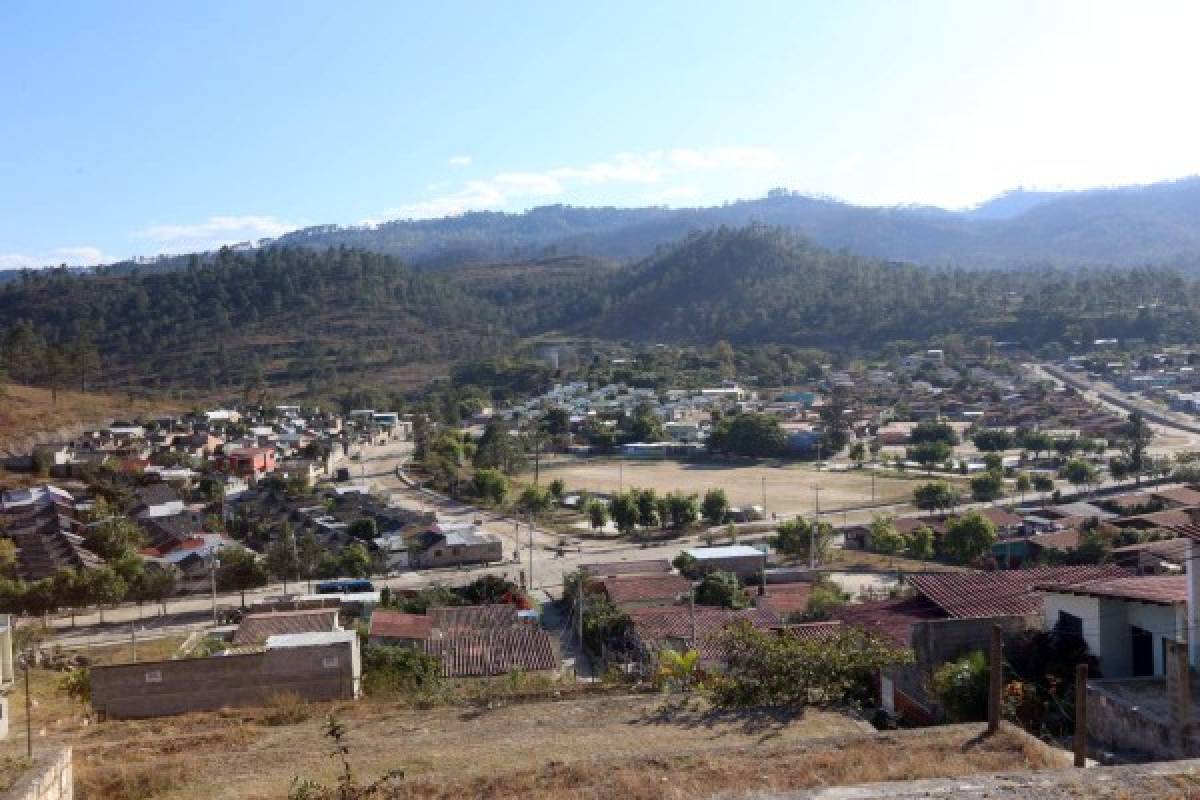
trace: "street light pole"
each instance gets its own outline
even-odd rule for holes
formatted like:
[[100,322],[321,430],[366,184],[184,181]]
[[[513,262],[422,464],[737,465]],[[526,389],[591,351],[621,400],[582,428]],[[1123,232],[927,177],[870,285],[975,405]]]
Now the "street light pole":
[[213,623],[214,627],[218,626],[216,590],[216,572],[220,565],[219,560],[214,553],[212,557],[212,564],[210,572],[211,592],[211,607]]
[[815,541],[817,536],[820,520],[819,492],[823,489],[818,485],[814,484],[812,487],[814,494],[814,521],[810,531],[810,569],[815,569],[816,563]]
[[529,517],[529,586],[531,595],[534,587],[534,529],[533,514],[531,513]]
[[767,519],[767,508],[766,485],[766,479],[765,475],[761,477],[762,497],[763,518]]

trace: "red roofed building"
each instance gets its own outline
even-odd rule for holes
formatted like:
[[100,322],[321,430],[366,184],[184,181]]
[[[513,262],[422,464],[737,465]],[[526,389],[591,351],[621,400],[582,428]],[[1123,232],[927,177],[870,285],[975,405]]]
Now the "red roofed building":
[[651,605],[652,606],[672,605],[678,602],[681,596],[687,596],[692,590],[692,582],[678,574],[631,574],[608,577],[600,581],[601,590],[613,604],[626,608]]
[[915,595],[874,603],[851,605],[840,610],[835,616],[843,622],[879,636],[897,646],[912,648],[915,658],[914,664],[884,669],[880,676],[880,705],[913,723],[926,724],[937,721],[942,713],[926,690],[932,673],[938,666],[974,650],[987,650],[993,626],[998,625],[1008,633],[1042,626],[1042,594],[1037,587],[1048,582],[1066,585],[1128,577],[1130,572],[1114,566],[1074,566],[1019,570],[925,574],[910,576],[909,581]]
[[250,479],[256,480],[274,471],[277,466],[277,456],[274,448],[243,448],[222,453],[216,457],[215,462],[218,469]]
[[412,614],[387,610],[376,610],[372,613],[370,621],[369,642],[373,644],[398,645],[419,645],[442,634],[435,630],[432,617],[422,614]]
[[699,606],[679,605],[637,608],[628,611],[632,624],[631,638],[636,656],[643,666],[656,664],[658,651],[664,649],[682,651],[698,649],[703,663],[714,664],[721,662],[725,658],[716,637],[734,622],[743,621],[763,630],[778,627],[782,620],[770,610],[759,608],[736,610]]

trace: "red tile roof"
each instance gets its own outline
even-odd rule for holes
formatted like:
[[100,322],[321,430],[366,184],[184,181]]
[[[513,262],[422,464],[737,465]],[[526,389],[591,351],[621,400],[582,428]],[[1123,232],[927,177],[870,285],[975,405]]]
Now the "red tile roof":
[[439,607],[428,608],[428,614],[432,619],[433,626],[447,633],[458,631],[482,630],[511,627],[518,624],[517,610],[516,606],[505,604],[491,605]]
[[787,625],[778,628],[781,634],[793,636],[804,641],[820,641],[825,640],[841,632],[844,626],[840,620],[835,620]]
[[672,603],[681,595],[689,593],[692,588],[692,583],[681,575],[669,574],[628,575],[609,577],[600,582],[604,592],[613,603],[617,604],[654,601]]
[[748,587],[745,591],[747,597],[759,607],[768,609],[785,619],[790,615],[802,613],[807,610],[808,602],[812,589],[812,584],[805,582],[767,585],[765,596],[758,597],[758,587]]
[[1038,614],[1041,610],[1041,599],[1034,587],[1043,583],[1073,584],[1106,578],[1126,577],[1129,570],[1109,565],[1098,566],[1069,566],[983,572],[922,574],[909,576],[909,582],[917,592],[941,608],[948,616],[962,618]]
[[1184,506],[1200,506],[1200,492],[1193,488],[1185,486],[1167,489],[1156,490],[1152,492],[1153,496],[1161,498],[1164,500]]
[[1192,516],[1184,509],[1172,509],[1127,517],[1121,519],[1111,520],[1112,524],[1118,527],[1161,527],[1188,526],[1193,523]]
[[943,619],[947,616],[944,611],[924,597],[917,596],[849,605],[837,610],[835,617],[844,623],[884,638],[902,647],[912,647],[912,629],[918,623],[932,619]]
[[338,629],[338,613],[336,609],[289,611],[260,614],[250,614],[244,617],[233,637],[232,642],[235,646],[262,643],[272,635],[333,631]]
[[427,640],[432,637],[433,625],[433,619],[427,615],[419,614],[410,614],[396,611],[382,610],[377,610],[372,613],[370,623],[370,638],[376,638],[418,640]]
[[[633,624],[633,632],[648,650],[655,650],[671,644],[669,640],[690,642],[692,635],[692,614],[688,606],[657,606],[631,609],[627,612]],[[737,611],[707,607],[696,607],[694,613],[696,641],[695,646],[705,661],[722,660],[723,655],[715,640],[715,635],[730,625],[744,619],[756,628],[765,629],[778,626],[781,621],[778,615],[767,609],[751,608]]]
[[515,670],[528,671],[541,671],[558,669],[560,662],[548,633],[539,627],[522,625],[511,628],[463,632],[446,638],[426,641],[424,646],[427,653],[437,656],[442,661],[442,672],[444,677],[480,677],[506,674]]
[[1187,603],[1188,579],[1186,575],[1151,575],[1109,579],[1071,585],[1045,585],[1038,588],[1053,592],[1124,599],[1166,605],[1182,605]]
[[1065,530],[1033,535],[1027,538],[1030,543],[1044,548],[1058,550],[1070,550],[1079,547],[1080,530]]
[[580,565],[580,569],[588,575],[595,577],[602,577],[629,574],[660,573],[670,573],[672,568],[670,563],[664,559],[652,559],[650,560],[607,562]]

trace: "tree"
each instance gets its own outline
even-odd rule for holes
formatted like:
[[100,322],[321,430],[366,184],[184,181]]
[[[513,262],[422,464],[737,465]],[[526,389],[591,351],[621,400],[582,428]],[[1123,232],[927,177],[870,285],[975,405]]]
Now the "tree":
[[661,524],[661,519],[658,513],[657,493],[651,488],[639,489],[635,488],[631,490],[635,497],[638,510],[638,524],[644,528],[650,528]]
[[699,518],[699,509],[696,495],[673,491],[665,497],[670,526],[672,529],[679,530],[684,529],[693,524]]
[[659,667],[656,678],[663,687],[665,691],[690,693],[695,683],[698,672],[700,654],[698,650],[691,649],[681,653],[675,650],[667,648],[659,651]]
[[509,480],[499,469],[489,468],[480,468],[475,473],[472,484],[474,494],[482,500],[493,505],[501,505],[509,492]]
[[88,595],[90,600],[97,605],[101,622],[103,625],[104,607],[117,604],[124,598],[128,587],[123,579],[111,568],[106,566],[91,570],[86,573],[89,583]]
[[988,452],[997,452],[1012,449],[1016,443],[1015,438],[1011,433],[1003,429],[984,429],[977,432],[972,438],[975,447],[981,451]]
[[245,590],[266,586],[268,577],[266,569],[253,552],[241,547],[231,547],[221,550],[219,555],[220,565],[217,571],[216,580],[218,588],[222,591],[239,591],[241,596],[241,605],[245,608]]
[[487,425],[476,447],[472,462],[477,469],[497,469],[506,475],[512,475],[523,470],[527,463],[527,458],[517,439],[497,420],[493,420]]
[[877,515],[873,518],[870,528],[870,541],[872,551],[883,554],[892,555],[899,553],[904,547],[906,539],[896,530],[895,518],[890,515]]
[[610,502],[609,512],[619,532],[624,535],[629,535],[633,533],[639,521],[639,512],[637,498],[634,492],[629,491],[614,495]]
[[931,560],[935,554],[935,537],[933,531],[927,526],[922,525],[913,532],[908,541],[907,553],[910,558],[921,560]]
[[946,510],[957,506],[960,501],[960,497],[956,489],[944,481],[934,481],[917,486],[913,491],[914,503],[918,509],[931,511],[938,510]]
[[284,590],[286,594],[288,581],[297,580],[301,574],[301,567],[296,538],[290,524],[285,522],[281,526],[279,534],[275,541],[269,545],[266,555],[266,567],[270,574],[281,580],[284,584]]
[[1146,422],[1142,413],[1135,410],[1129,416],[1124,430],[1125,442],[1124,449],[1132,472],[1138,485],[1147,465],[1146,450],[1148,445],[1153,437],[1153,431]]
[[369,553],[363,544],[353,543],[343,548],[339,554],[337,561],[339,569],[341,575],[353,578],[366,578],[371,576],[371,559]]
[[695,589],[695,602],[700,605],[737,609],[745,607],[747,602],[737,577],[733,573],[717,570],[706,574]]
[[872,701],[876,676],[885,667],[910,663],[914,659],[910,650],[896,648],[879,638],[850,626],[819,640],[759,630],[745,622],[738,622],[718,634],[716,644],[726,656],[727,669],[710,677],[711,700],[720,709],[742,708],[865,705]]
[[831,456],[841,451],[846,445],[849,439],[850,421],[847,413],[850,409],[850,395],[848,389],[839,386],[834,389],[829,396],[824,406],[820,407],[819,414],[823,428],[823,442],[826,452]]
[[551,508],[553,504],[553,500],[548,489],[535,485],[528,485],[522,491],[517,502],[518,507],[523,513],[537,515]]
[[1038,473],[1034,475],[1032,480],[1034,489],[1039,492],[1048,492],[1054,490],[1054,480],[1046,474]]
[[378,537],[378,529],[376,520],[372,517],[360,517],[352,522],[347,528],[347,533],[354,538],[364,541],[370,541]]
[[167,612],[167,600],[177,592],[180,579],[180,570],[174,565],[168,563],[145,568],[139,591],[144,600],[160,603],[164,616]]
[[557,478],[548,483],[548,490],[552,498],[556,501],[561,501],[566,493],[566,489],[565,482],[561,479]]
[[672,565],[680,574],[691,578],[695,573],[698,563],[697,559],[692,555],[686,551],[678,554],[672,561]]
[[947,558],[955,563],[966,564],[973,563],[989,552],[997,537],[992,522],[974,510],[948,521],[942,541],[942,551]]
[[953,452],[951,446],[943,441],[933,440],[910,445],[906,450],[906,459],[915,461],[930,471],[934,466],[945,463],[951,456]]
[[113,517],[87,529],[84,535],[84,546],[108,560],[115,560],[140,548],[144,543],[145,537],[141,529],[131,520],[125,517]]
[[1021,471],[1016,477],[1015,484],[1015,489],[1019,492],[1023,501],[1024,494],[1031,490],[1032,484],[1029,474]]
[[554,436],[563,436],[570,432],[570,417],[569,413],[566,409],[559,407],[549,409],[543,419],[543,426],[546,432]]
[[297,540],[297,563],[300,574],[307,579],[311,580],[316,570],[320,558],[323,551],[314,534],[311,530],[305,530]]
[[947,423],[931,421],[924,421],[917,424],[910,433],[909,442],[914,445],[937,442],[943,443],[949,447],[953,447],[959,443],[959,439],[953,428]]
[[596,499],[592,499],[588,501],[584,510],[589,520],[590,527],[594,530],[598,530],[604,528],[608,521],[609,515],[607,506],[602,502]]
[[983,720],[987,717],[988,703],[987,692],[989,683],[990,669],[984,652],[976,650],[943,664],[935,670],[931,680],[932,692],[952,722],[963,723]]
[[851,445],[848,453],[850,458],[855,462],[857,467],[861,468],[866,456],[866,446],[863,441],[857,440]]
[[1041,454],[1054,449],[1054,440],[1046,433],[1030,431],[1017,434],[1016,440],[1019,445],[1025,449],[1033,452],[1036,459],[1040,458]]
[[53,577],[52,581],[56,604],[60,608],[68,609],[71,619],[72,627],[74,627],[78,610],[86,607],[91,601],[91,584],[87,575],[72,569],[60,569]]
[[1064,468],[1063,475],[1068,481],[1074,485],[1084,485],[1089,486],[1095,481],[1095,470],[1090,464],[1083,460],[1075,459],[1069,462]]
[[1003,491],[1003,479],[999,473],[989,470],[971,479],[970,483],[972,498],[978,502],[990,502],[1000,497]]
[[772,543],[779,552],[819,563],[825,559],[833,536],[832,526],[826,522],[822,522],[814,529],[813,523],[800,517],[780,523]]
[[782,454],[787,448],[787,437],[778,419],[774,416],[757,413],[740,413],[721,418],[715,425],[708,441],[709,449],[734,455],[757,458],[773,457]]
[[818,621],[830,619],[835,611],[845,605],[850,600],[850,595],[834,582],[826,578],[822,578],[814,583],[808,599],[803,619],[807,621]]
[[630,436],[632,441],[639,442],[656,442],[663,441],[666,437],[662,420],[649,406],[641,406],[636,411],[630,426]]
[[714,488],[706,491],[702,502],[701,511],[702,515],[709,524],[714,526],[722,524],[729,512],[729,503],[725,491],[720,488]]

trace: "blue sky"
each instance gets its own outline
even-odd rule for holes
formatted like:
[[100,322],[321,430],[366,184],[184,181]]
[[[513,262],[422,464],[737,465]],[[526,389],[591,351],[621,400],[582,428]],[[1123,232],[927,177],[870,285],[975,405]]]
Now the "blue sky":
[[0,11],[0,267],[108,261],[140,254],[180,252],[280,233],[302,225],[450,214],[477,208],[516,210],[549,203],[698,205],[755,196],[776,185],[871,204],[919,202],[960,208],[1015,186],[1075,188],[1151,181],[1200,173],[1200,116],[1193,83],[1200,57],[1193,40],[1200,4],[1069,2],[744,2],[460,3],[171,2],[6,0]]

